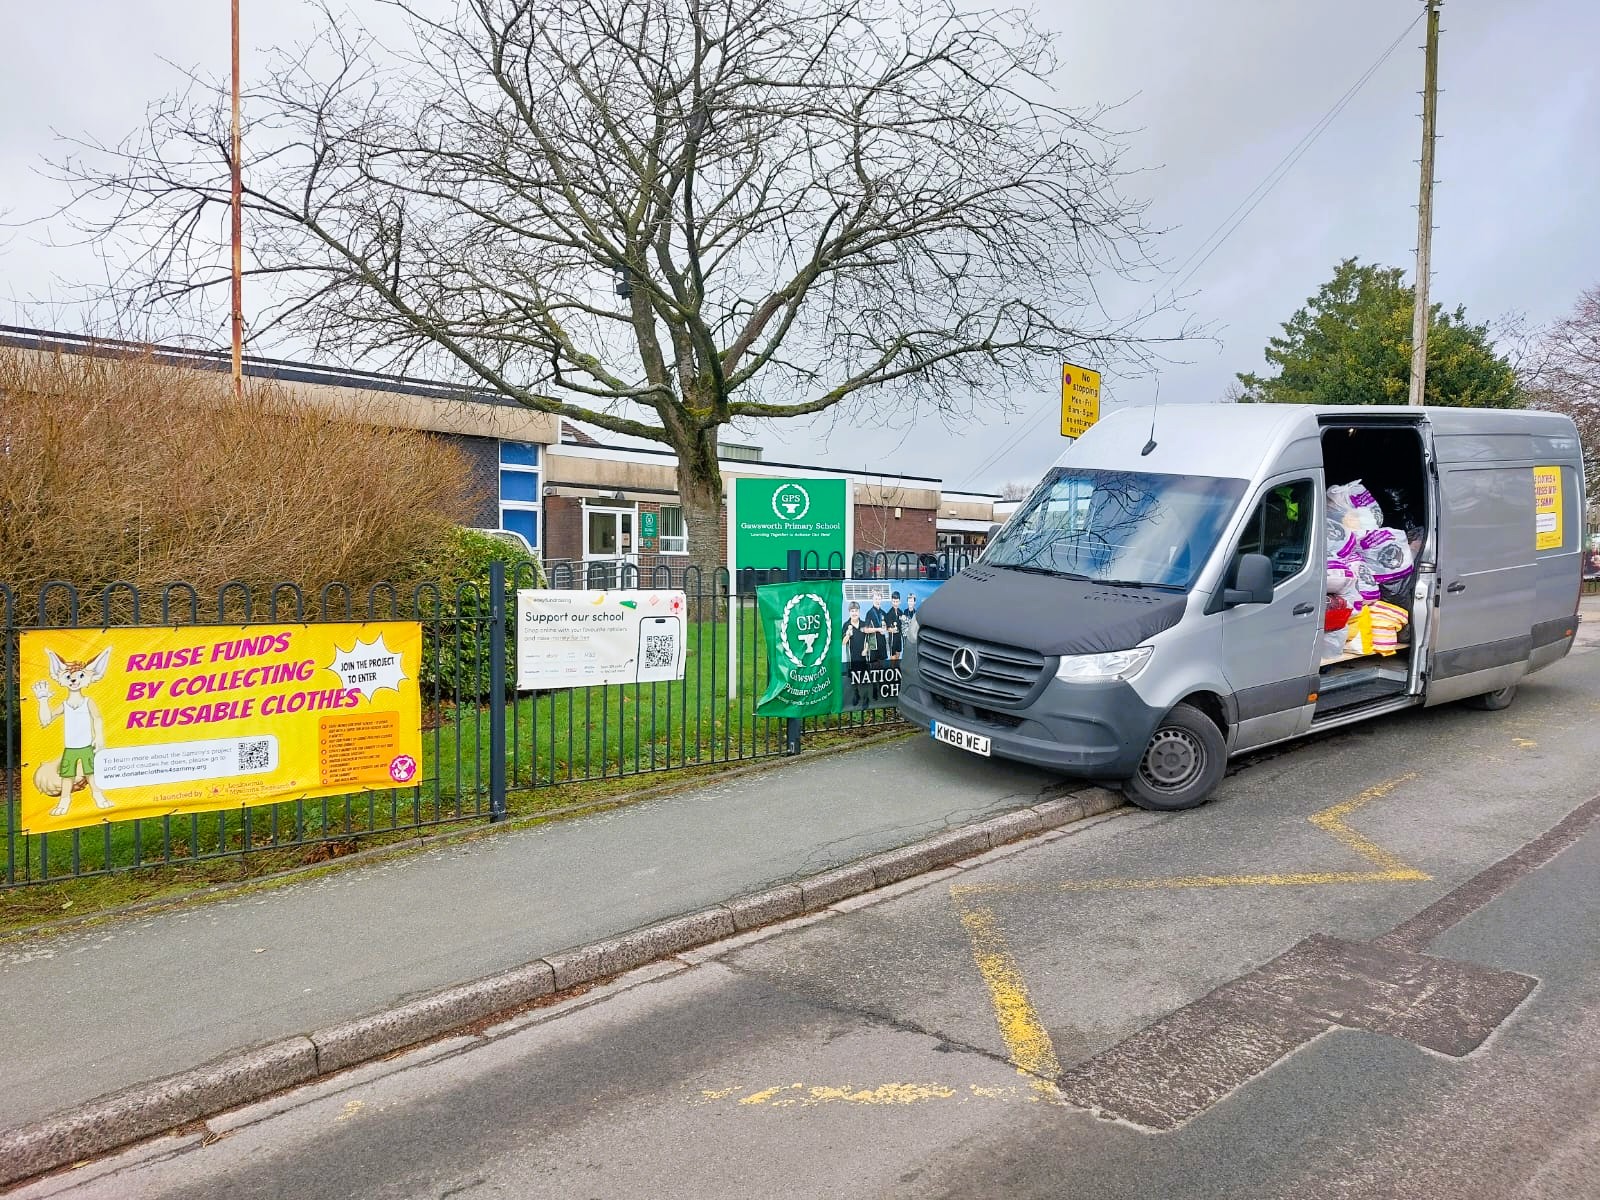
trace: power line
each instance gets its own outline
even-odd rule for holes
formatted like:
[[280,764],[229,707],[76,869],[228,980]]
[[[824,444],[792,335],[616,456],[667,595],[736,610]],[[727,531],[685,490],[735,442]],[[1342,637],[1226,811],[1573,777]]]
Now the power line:
[[1173,296],[1193,276],[1266,198],[1331,125],[1365,85],[1376,73],[1421,19],[1420,14],[1387,48],[1317,124],[1309,134],[1269,174],[1270,181],[1239,218],[1199,261],[1171,289]]
[[[1378,71],[1427,13],[1424,9],[1362,73],[1356,80],[1286,153],[1171,273],[1188,271],[1166,290],[1170,299],[1196,274],[1272,192]],[[1046,409],[1030,423],[1020,426],[1017,432],[969,473],[961,486],[966,486],[1037,430],[1054,410]],[[1149,299],[1150,310],[1133,325],[1135,330],[1153,316],[1164,289],[1158,288]],[[1204,256],[1194,261],[1203,249]]]

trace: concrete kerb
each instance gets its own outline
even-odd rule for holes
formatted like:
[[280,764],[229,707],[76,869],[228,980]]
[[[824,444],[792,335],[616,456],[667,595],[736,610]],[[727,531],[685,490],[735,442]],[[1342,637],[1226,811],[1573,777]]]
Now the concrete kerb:
[[308,1036],[316,1049],[316,1074],[329,1074],[446,1033],[508,1009],[518,1007],[556,992],[555,971],[549,962],[542,960],[402,1003],[397,1007],[313,1032]]
[[81,1161],[440,1036],[583,985],[780,920],[817,912],[848,898],[947,867],[999,847],[1121,807],[1121,796],[1092,786],[1074,794],[984,819],[850,864],[600,941],[552,954],[519,967],[413,999],[383,1011],[225,1057],[193,1069],[118,1092],[34,1124],[0,1133],[0,1185],[5,1185]]
[[735,930],[742,932],[802,914],[805,910],[803,888],[796,884],[787,884],[729,901],[726,906],[732,918]]
[[228,1056],[209,1064],[105,1096],[86,1105],[26,1127],[0,1133],[0,1184],[7,1184],[84,1160],[311,1080],[317,1076],[317,1049],[308,1037],[297,1036]]

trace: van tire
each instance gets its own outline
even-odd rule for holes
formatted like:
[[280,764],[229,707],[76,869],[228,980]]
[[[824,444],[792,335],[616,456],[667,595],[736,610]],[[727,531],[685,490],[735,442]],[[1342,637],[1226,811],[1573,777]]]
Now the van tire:
[[1514,702],[1518,689],[1517,683],[1504,688],[1468,698],[1464,703],[1469,707],[1483,711],[1499,711],[1507,708]]
[[1135,775],[1123,784],[1123,792],[1134,805],[1152,811],[1178,811],[1203,805],[1222,778],[1226,768],[1226,744],[1216,724],[1204,712],[1188,704],[1178,704],[1160,721],[1140,759]]

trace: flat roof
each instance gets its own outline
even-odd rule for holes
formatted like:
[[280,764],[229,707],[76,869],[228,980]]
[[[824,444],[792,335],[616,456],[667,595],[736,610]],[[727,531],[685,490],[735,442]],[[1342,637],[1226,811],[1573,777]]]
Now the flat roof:
[[[355,369],[339,369],[303,362],[247,354],[243,359],[243,373],[246,377],[377,391],[522,409],[529,407],[493,391],[407,376]],[[189,348],[50,331],[0,324],[0,346],[96,357],[140,356],[163,365],[222,373],[232,370],[231,352]]]
[[999,501],[1003,498],[1000,494],[957,490],[947,490],[943,492],[944,499],[959,502],[970,500],[980,502],[985,501]]
[[[243,374],[252,378],[321,385],[458,401],[539,412],[497,392],[402,375],[354,369],[338,369],[300,361],[248,355],[243,358]],[[231,371],[231,352],[217,350],[195,349],[0,324],[0,346],[97,357],[144,356],[159,364],[220,373]],[[866,480],[895,480],[941,488],[943,479],[889,472],[865,472],[824,466],[739,457],[719,453],[718,460],[763,474],[767,468],[809,471]],[[591,458],[581,451],[604,451],[613,456],[641,455],[659,458],[676,458],[674,450],[652,446],[619,445],[592,438],[583,442],[558,441],[549,445],[547,451]],[[719,449],[762,449],[745,443],[721,443]],[[562,417],[565,422],[582,425],[582,418]],[[989,499],[978,493],[959,493]]]

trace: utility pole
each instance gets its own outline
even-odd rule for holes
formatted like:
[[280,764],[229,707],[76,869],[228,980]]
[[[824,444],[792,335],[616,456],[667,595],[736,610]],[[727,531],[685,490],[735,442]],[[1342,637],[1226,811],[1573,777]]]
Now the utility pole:
[[1414,293],[1413,346],[1410,379],[1409,405],[1418,406],[1424,404],[1429,316],[1429,291],[1432,220],[1432,197],[1434,180],[1438,41],[1440,0],[1425,0],[1427,7],[1427,25],[1422,120],[1423,128]]
[[235,400],[242,400],[242,337],[243,323],[242,300],[242,181],[240,113],[240,23],[239,0],[231,0],[232,41],[231,146],[232,169],[231,176],[231,265],[232,273],[231,296],[232,372]]

